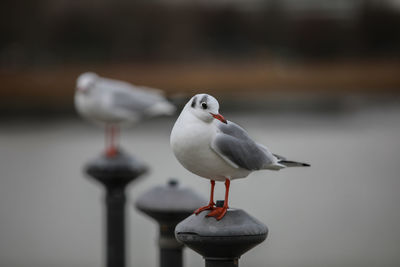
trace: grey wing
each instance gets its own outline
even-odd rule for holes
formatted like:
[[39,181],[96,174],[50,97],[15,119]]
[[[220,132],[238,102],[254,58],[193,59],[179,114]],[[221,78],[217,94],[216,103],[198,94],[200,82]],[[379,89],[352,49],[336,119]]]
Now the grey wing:
[[273,154],[273,156],[274,156],[279,160],[287,160],[287,158],[283,156],[277,154]]
[[211,145],[212,149],[235,168],[241,168],[249,170],[259,170],[273,163],[274,159],[261,147],[250,138],[245,130],[236,124],[229,121],[227,124],[219,124],[219,128],[221,132],[217,134]]
[[117,108],[126,110],[144,115],[146,115],[147,110],[148,110],[154,105],[160,102],[164,102],[165,100],[160,91],[156,90],[152,90],[146,87],[138,87],[128,83],[121,81],[103,78],[102,81],[102,86],[106,89],[112,90],[112,104]]
[[147,110],[153,105],[155,104],[154,99],[139,94],[139,95],[134,92],[127,92],[120,91],[113,93],[113,105],[118,108],[138,113],[145,115]]

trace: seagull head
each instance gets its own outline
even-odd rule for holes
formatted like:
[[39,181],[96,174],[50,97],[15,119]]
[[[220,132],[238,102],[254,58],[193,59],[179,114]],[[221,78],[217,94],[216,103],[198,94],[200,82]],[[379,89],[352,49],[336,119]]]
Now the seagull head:
[[227,122],[223,116],[219,112],[219,104],[217,100],[213,96],[206,94],[198,94],[193,96],[186,105],[184,108],[190,112],[199,119],[207,123],[211,123],[215,119],[216,119],[226,124]]
[[99,77],[96,73],[90,72],[86,72],[82,74],[77,78],[76,87],[78,92],[86,92],[94,85],[96,81]]

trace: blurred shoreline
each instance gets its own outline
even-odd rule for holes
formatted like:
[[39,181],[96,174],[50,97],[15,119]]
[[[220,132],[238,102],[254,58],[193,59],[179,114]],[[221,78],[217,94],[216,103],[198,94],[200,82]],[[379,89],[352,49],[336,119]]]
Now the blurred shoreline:
[[164,90],[169,97],[178,102],[196,93],[203,92],[227,99],[231,99],[233,103],[238,99],[244,99],[249,102],[260,102],[259,107],[267,103],[266,108],[283,106],[287,107],[292,105],[297,106],[315,106],[314,102],[322,102],[322,107],[328,103],[328,107],[332,108],[332,104],[343,102],[350,98],[367,99],[375,99],[379,102],[384,101],[395,101],[399,100],[400,76],[400,62],[396,60],[377,60],[318,62],[308,62],[238,61],[225,61],[227,62],[171,63],[77,65],[66,65],[43,68],[13,69],[0,68],[0,81],[2,85],[0,92],[0,110],[9,115],[42,113],[69,114],[73,112],[73,97],[76,77],[81,73],[87,71],[93,71],[107,77],[124,80],[134,84],[150,86]]

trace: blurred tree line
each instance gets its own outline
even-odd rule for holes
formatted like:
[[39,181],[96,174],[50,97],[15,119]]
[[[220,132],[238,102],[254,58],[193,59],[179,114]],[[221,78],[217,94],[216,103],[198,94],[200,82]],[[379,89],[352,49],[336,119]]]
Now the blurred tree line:
[[291,13],[279,0],[254,2],[252,8],[245,8],[240,4],[205,4],[201,2],[131,1],[120,0],[116,1],[101,0],[97,1],[39,0],[23,0],[17,1],[7,0],[2,2],[0,21],[0,66],[15,67],[91,62],[166,61],[208,60],[230,58],[268,58],[272,57],[310,59],[357,58],[376,57],[398,57],[400,53],[400,17],[399,10],[376,1],[357,1],[358,5],[344,16],[338,11],[321,12],[311,9]]

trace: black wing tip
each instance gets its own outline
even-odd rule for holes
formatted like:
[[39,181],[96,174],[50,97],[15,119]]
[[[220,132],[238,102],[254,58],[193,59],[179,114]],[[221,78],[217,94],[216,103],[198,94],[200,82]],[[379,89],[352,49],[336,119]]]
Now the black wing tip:
[[290,166],[294,167],[295,166],[310,167],[311,165],[307,163],[303,163],[294,161],[286,160],[281,160],[277,162],[281,163],[285,165],[286,164],[292,165]]

